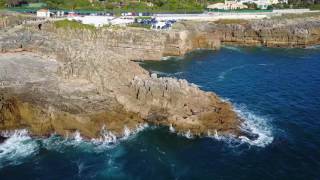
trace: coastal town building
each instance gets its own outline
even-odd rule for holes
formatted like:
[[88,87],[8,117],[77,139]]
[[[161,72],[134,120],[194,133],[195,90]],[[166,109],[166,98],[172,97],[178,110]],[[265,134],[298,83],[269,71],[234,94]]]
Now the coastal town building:
[[54,14],[56,14],[56,17],[64,17],[65,13],[64,11],[58,11]]
[[41,9],[39,10],[38,10],[36,14],[37,14],[37,17],[44,18],[50,18],[50,11],[47,9]]
[[227,10],[245,9],[248,8],[246,5],[239,3],[235,1],[225,1],[225,3],[220,3],[212,4],[207,7],[208,9],[212,9]]
[[286,0],[225,0],[225,2],[223,3],[219,3],[211,4],[207,6],[207,9],[227,10],[246,9],[249,7],[245,4],[256,4],[259,9],[266,9],[270,6],[274,4],[284,3],[288,3],[288,1]]

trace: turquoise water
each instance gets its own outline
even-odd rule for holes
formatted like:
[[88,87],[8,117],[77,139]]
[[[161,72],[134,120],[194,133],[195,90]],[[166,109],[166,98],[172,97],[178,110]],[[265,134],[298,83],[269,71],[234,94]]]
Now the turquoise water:
[[220,97],[233,103],[237,113],[246,119],[245,125],[260,136],[256,141],[218,137],[212,137],[191,139],[171,133],[168,128],[149,127],[138,133],[127,138],[114,143],[86,142],[76,135],[74,139],[65,140],[55,136],[47,139],[31,139],[25,131],[15,132],[5,143],[0,145],[0,179],[320,179],[320,49],[315,48],[305,49],[282,49],[226,47],[217,52],[201,51],[190,54],[183,59],[174,59],[158,62],[141,63],[142,66],[161,76],[184,78],[197,85],[203,90],[216,92]]

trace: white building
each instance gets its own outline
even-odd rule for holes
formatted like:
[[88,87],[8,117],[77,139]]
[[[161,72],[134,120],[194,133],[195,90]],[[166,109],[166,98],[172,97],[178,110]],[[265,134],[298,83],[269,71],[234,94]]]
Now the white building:
[[47,9],[41,9],[37,11],[37,17],[44,18],[49,18],[50,16],[50,11]]
[[124,26],[134,23],[134,17],[127,16],[125,17],[118,17],[116,18],[112,16],[96,16],[93,15],[89,16],[68,16],[68,20],[72,21],[73,20],[74,20],[83,24],[94,25],[92,26],[98,27],[102,27],[105,25],[111,25]]
[[253,3],[257,4],[257,7],[261,9],[267,9],[269,5],[277,4],[281,2],[287,2],[287,0],[225,0],[225,2],[224,3],[220,3],[212,4],[207,6],[208,9],[216,9],[227,10],[244,9],[249,8],[244,4],[247,3]]
[[223,3],[214,3],[216,4],[211,4],[207,6],[207,9],[221,9],[225,10],[226,8],[225,4]]
[[71,16],[67,18],[69,19],[67,20],[74,20],[82,23],[83,24],[94,25],[96,27],[101,27],[105,25],[109,25],[112,18],[113,20],[113,17],[111,16]]
[[64,11],[57,11],[56,14],[57,17],[63,17],[65,15]]
[[[261,9],[267,9],[269,5],[270,6],[271,5],[280,3],[281,2],[278,0],[238,0],[236,1],[242,4],[245,3],[253,3],[257,4],[257,7]],[[286,3],[288,1],[286,0],[282,1],[280,1]]]
[[206,7],[209,9],[212,9],[227,10],[245,9],[248,8],[246,5],[239,3],[238,3],[235,1],[225,1],[225,3],[220,3],[212,4]]

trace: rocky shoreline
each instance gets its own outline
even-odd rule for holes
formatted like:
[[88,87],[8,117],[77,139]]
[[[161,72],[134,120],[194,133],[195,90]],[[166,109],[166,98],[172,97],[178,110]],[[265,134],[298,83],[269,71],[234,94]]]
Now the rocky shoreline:
[[[126,129],[134,130],[145,124],[165,126],[174,128],[177,133],[183,134],[188,133],[198,136],[202,136],[214,133],[240,135],[240,121],[229,103],[221,101],[215,94],[202,91],[197,87],[184,80],[179,80],[171,78],[157,78],[155,74],[151,75],[132,60],[136,58],[145,45],[143,43],[137,48],[128,48],[129,44],[123,49],[125,42],[139,43],[139,33],[134,33],[130,30],[109,30],[98,32],[91,32],[84,30],[63,30],[53,28],[51,24],[46,24],[41,32],[33,27],[24,26],[1,33],[1,42],[0,71],[1,77],[0,130],[9,130],[26,128],[34,135],[44,136],[54,133],[66,136],[78,131],[82,136],[87,138],[118,137],[124,136]],[[187,40],[176,36],[176,32],[163,35],[178,49],[180,53],[184,53],[194,48]],[[142,39],[149,44],[157,44],[157,40],[149,39]],[[151,31],[142,30],[145,36]],[[167,52],[164,47],[161,55]],[[124,36],[125,31],[132,34]],[[109,37],[118,37],[118,41]],[[9,53],[18,50],[22,52]],[[113,44],[113,49],[109,44]]]
[[205,136],[216,133],[238,136],[247,134],[241,130],[241,120],[233,110],[231,104],[223,101],[214,93],[202,91],[196,86],[185,81],[172,78],[158,78],[156,74],[151,74],[131,60],[159,60],[165,56],[179,56],[196,49],[219,49],[221,44],[226,43],[252,45],[263,45],[273,47],[303,47],[309,45],[320,44],[320,22],[316,17],[308,21],[296,20],[281,21],[277,20],[255,21],[236,24],[181,22],[174,30],[163,32],[132,28],[120,29],[102,29],[94,31],[56,28],[50,23],[44,25],[43,30],[39,31],[33,25],[26,25],[0,30],[0,108],[0,130],[28,129],[33,135],[44,136],[55,133],[65,136],[78,132],[85,138],[121,137],[125,135],[127,129],[135,129],[147,124],[171,127],[178,133]]

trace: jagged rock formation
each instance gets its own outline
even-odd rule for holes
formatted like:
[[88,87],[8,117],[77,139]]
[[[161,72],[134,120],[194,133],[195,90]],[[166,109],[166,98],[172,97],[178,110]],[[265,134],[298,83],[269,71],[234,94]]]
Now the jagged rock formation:
[[[38,57],[33,54],[22,55],[17,53],[1,55],[0,76],[1,85],[0,122],[0,129],[4,130],[20,128],[29,128],[34,135],[45,135],[54,132],[63,135],[67,135],[77,130],[84,136],[94,138],[103,136],[106,130],[118,136],[122,135],[126,127],[130,129],[145,123],[169,126],[173,126],[177,132],[184,133],[189,132],[196,135],[205,135],[216,132],[239,135],[239,120],[229,104],[220,100],[215,94],[203,92],[195,86],[184,81],[170,78],[157,78],[146,71],[130,59],[150,59],[159,58],[165,55],[181,55],[195,48],[210,47],[215,47],[214,41],[204,39],[202,35],[194,32],[175,32],[159,33],[159,37],[155,38],[154,32],[143,30],[105,30],[94,32],[82,30],[67,30],[55,29],[48,23],[41,32],[31,27],[13,29],[7,32],[2,32],[0,42],[1,52],[9,52],[13,50],[19,50],[32,51],[43,56]],[[148,52],[141,56],[145,47]],[[53,61],[48,60],[47,56],[52,57]],[[105,128],[102,133],[101,128]]]

